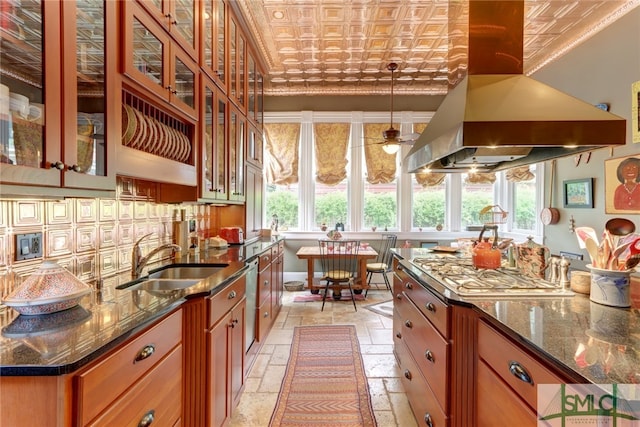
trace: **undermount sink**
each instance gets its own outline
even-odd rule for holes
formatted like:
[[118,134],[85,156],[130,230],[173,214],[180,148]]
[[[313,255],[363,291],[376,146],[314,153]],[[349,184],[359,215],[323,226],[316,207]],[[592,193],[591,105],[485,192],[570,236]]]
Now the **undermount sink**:
[[216,266],[176,266],[174,267],[170,266],[161,270],[149,274],[149,279],[204,279],[222,270],[228,266],[226,265],[218,265]]
[[174,291],[188,288],[200,282],[202,279],[165,279],[151,278],[149,279],[121,289],[132,290],[163,291]]

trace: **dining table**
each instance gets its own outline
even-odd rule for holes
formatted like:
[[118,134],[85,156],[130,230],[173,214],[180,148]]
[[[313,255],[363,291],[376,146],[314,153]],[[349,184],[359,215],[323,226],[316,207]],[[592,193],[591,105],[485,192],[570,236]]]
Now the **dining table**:
[[[319,246],[301,246],[296,254],[299,259],[307,259],[307,282],[310,292],[316,294],[320,291],[320,278],[314,278],[315,265],[315,261],[321,257]],[[358,250],[357,256],[358,264],[358,273],[353,285],[354,293],[361,293],[363,289],[367,289],[368,285],[366,281],[367,265],[368,261],[377,257],[378,253],[370,245],[361,245]],[[334,297],[336,293],[334,289]]]

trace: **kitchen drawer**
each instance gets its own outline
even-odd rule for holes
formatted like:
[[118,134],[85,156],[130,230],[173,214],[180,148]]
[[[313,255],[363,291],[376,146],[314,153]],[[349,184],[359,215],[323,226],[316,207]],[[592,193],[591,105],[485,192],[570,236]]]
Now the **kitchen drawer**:
[[[121,426],[150,425],[149,421],[158,426],[173,426],[180,419],[182,410],[182,346],[178,346],[154,368],[123,395],[110,405],[107,410],[89,425],[94,426]],[[147,424],[142,423],[147,420]]]
[[258,306],[262,304],[266,300],[270,298],[272,290],[271,288],[272,276],[272,270],[268,269],[258,274],[258,290],[257,288],[258,296],[257,300],[258,302]]
[[264,252],[259,255],[259,266],[258,271],[262,271],[271,264],[272,260],[272,251],[271,249]]
[[[536,409],[537,401],[537,384],[560,384],[566,382],[551,372],[543,365],[487,324],[480,321],[478,325],[478,355],[483,360],[531,407]],[[530,383],[516,375],[519,371],[530,378]]]
[[236,304],[245,296],[246,288],[246,277],[243,275],[214,295],[210,297],[208,302],[209,320],[208,327],[212,326],[220,320]]
[[433,394],[426,381],[420,373],[410,353],[404,344],[400,343],[395,349],[401,371],[401,382],[409,401],[418,425],[428,427],[445,427],[449,425],[449,421]]
[[182,330],[182,314],[180,310],[169,316],[153,327],[86,371],[77,376],[79,402],[78,404],[79,418],[83,425],[92,420],[131,385],[144,375],[177,345],[181,342]]
[[257,310],[257,331],[256,335],[259,341],[263,341],[265,339],[270,327],[272,318],[271,307],[271,300],[269,297]]
[[400,306],[398,312],[402,325],[402,339],[412,355],[419,369],[443,408],[448,408],[448,384],[447,377],[449,370],[449,345],[428,320],[409,302]]
[[396,266],[394,277],[394,295],[400,292],[404,292],[420,310],[434,325],[443,336],[449,338],[449,308],[445,303],[403,271],[401,266]]
[[524,403],[502,379],[496,375],[491,368],[486,365],[483,361],[479,361],[477,365],[477,392],[476,401],[477,415],[477,427],[494,427],[512,426],[535,427],[537,422],[536,413]]

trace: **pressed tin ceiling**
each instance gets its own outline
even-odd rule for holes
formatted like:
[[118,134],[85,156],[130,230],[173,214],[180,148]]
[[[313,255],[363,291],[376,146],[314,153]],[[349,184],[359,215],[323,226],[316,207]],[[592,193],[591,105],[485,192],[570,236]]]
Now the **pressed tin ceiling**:
[[[390,72],[385,68],[389,62],[398,62],[394,91],[399,94],[414,95],[418,94],[443,95],[447,90],[449,28],[448,15],[449,3],[457,0],[237,0],[267,66],[264,91],[268,95],[365,95],[390,93]],[[527,0],[525,4],[524,49],[524,74],[530,74],[561,55],[618,19],[640,4],[640,0],[620,1],[615,0],[593,1],[586,0],[566,1],[549,1]]]

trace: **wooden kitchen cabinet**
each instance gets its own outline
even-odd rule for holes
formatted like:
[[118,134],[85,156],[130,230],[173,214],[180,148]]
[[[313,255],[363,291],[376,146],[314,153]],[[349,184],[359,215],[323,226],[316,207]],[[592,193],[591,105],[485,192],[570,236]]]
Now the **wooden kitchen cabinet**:
[[129,425],[134,421],[138,423],[145,419],[153,418],[157,424],[172,425],[179,420],[182,414],[182,312],[178,310],[138,337],[130,341],[118,350],[81,371],[76,377],[78,409],[77,415],[78,425]]
[[115,64],[104,59],[115,54],[116,45],[106,34],[114,34],[116,29],[117,5],[113,2],[92,0],[83,2],[63,1],[35,1],[12,6],[8,3],[8,10],[3,13],[9,24],[0,28],[3,49],[0,52],[0,63],[4,69],[0,80],[11,92],[25,96],[29,103],[24,114],[15,111],[5,118],[0,118],[0,161],[4,164],[0,171],[0,179],[5,193],[82,195],[84,189],[109,192],[115,191],[115,170],[108,160],[114,153],[114,142],[118,137],[117,118],[105,112],[112,110],[117,101],[105,96],[107,87],[115,82],[117,70]]
[[121,3],[124,10],[124,48],[123,53],[124,73],[133,80],[134,85],[140,84],[169,106],[177,108],[192,119],[197,121],[197,98],[199,83],[199,68],[196,61],[174,41],[169,33],[137,2],[131,1]]
[[[533,355],[517,345],[511,340],[483,321],[478,321],[478,362],[476,403],[477,407],[477,426],[515,425],[535,426],[537,422],[536,413],[538,384],[558,384],[572,382],[544,364]],[[502,413],[497,417],[496,407]],[[508,423],[511,419],[515,423]]]
[[227,100],[223,93],[207,78],[203,76],[203,87],[204,91],[201,126],[203,146],[201,162],[201,192],[200,197],[205,200],[224,201],[229,199],[228,168],[229,141],[227,135]]
[[263,208],[263,178],[262,169],[256,167],[247,163],[246,170],[246,180],[247,196],[245,204],[245,239],[251,239],[260,236],[262,228]]
[[137,0],[143,5],[146,10],[163,28],[167,32],[171,35],[172,39],[182,47],[193,59],[197,59],[197,45],[200,23],[197,19],[198,13],[198,6],[196,0]]
[[448,426],[450,391],[450,351],[448,317],[450,308],[400,268],[396,262],[394,273],[394,315],[393,319],[394,349],[402,374],[401,379],[418,424],[428,426]]
[[226,51],[227,53],[225,33],[227,10],[226,0],[203,0],[203,12],[201,17],[202,39],[201,66],[204,72],[208,74],[221,88],[226,88]]
[[208,303],[210,326],[207,335],[208,362],[207,367],[207,388],[208,392],[206,426],[222,426],[230,419],[233,409],[237,404],[244,386],[244,366],[245,320],[246,301],[245,297],[246,281],[244,275],[231,285],[211,298]]
[[238,109],[231,105],[229,113],[229,158],[228,162],[229,174],[229,201],[241,202],[245,202],[245,149],[246,121],[245,116],[242,115]]

